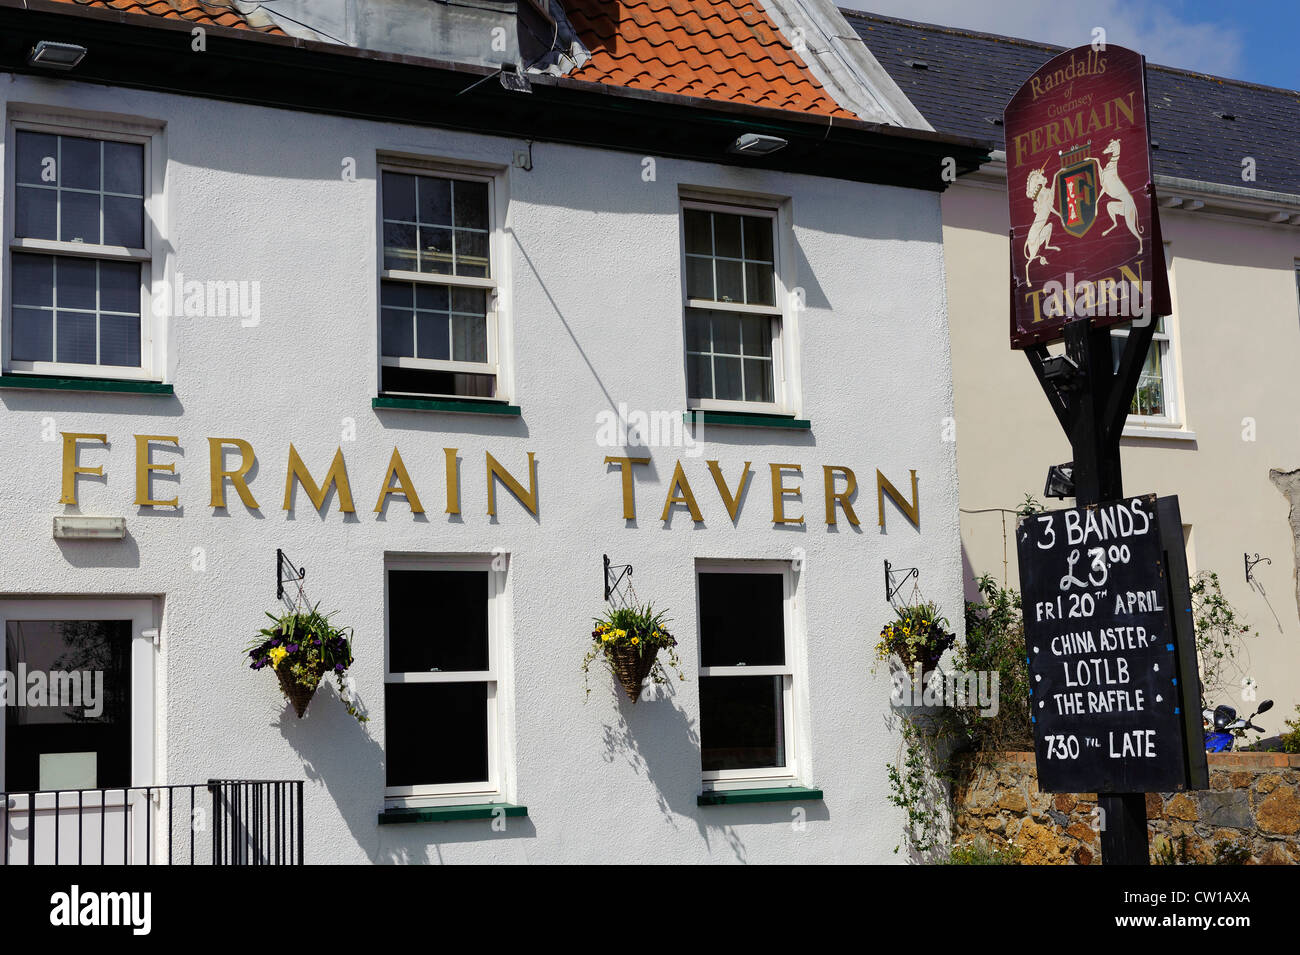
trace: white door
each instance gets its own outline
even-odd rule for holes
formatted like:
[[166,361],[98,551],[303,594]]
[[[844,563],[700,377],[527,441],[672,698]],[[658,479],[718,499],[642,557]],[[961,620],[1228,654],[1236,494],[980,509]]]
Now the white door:
[[0,712],[0,823],[3,827],[0,863],[120,864],[143,861],[150,817],[149,807],[154,761],[154,603],[149,599],[61,598],[0,600],[0,633],[4,640],[3,701]]

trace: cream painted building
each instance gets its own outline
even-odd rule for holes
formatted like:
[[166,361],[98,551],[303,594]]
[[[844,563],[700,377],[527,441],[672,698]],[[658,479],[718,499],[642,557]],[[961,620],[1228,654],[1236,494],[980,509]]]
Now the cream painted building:
[[[1179,495],[1191,571],[1217,572],[1224,595],[1258,632],[1247,643],[1230,698],[1212,700],[1252,711],[1240,681],[1254,679],[1259,697],[1277,703],[1260,723],[1275,733],[1300,700],[1300,616],[1291,494],[1300,504],[1300,481],[1285,477],[1300,466],[1300,431],[1294,410],[1300,394],[1300,317],[1297,262],[1300,252],[1300,173],[1294,160],[1300,140],[1300,108],[1296,93],[1148,65],[1148,94],[1154,170],[1174,308],[1159,328],[1120,447],[1125,492]],[[1047,468],[1070,460],[1071,450],[1025,358],[1009,347],[1008,222],[1005,169],[1000,150],[978,174],[961,178],[943,197],[944,243],[952,351],[963,556],[968,598],[982,573],[1018,587],[1014,526],[1026,494],[1043,501]],[[1001,141],[1001,110],[1026,76],[1060,50],[1046,45],[869,15],[848,15],[869,48],[936,130]],[[1261,560],[1246,580],[1245,554]]]

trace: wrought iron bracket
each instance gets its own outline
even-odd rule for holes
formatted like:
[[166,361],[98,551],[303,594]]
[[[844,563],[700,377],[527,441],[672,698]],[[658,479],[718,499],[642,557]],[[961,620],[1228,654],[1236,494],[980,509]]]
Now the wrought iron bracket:
[[[604,598],[607,602],[625,576],[630,578],[634,568],[630,564],[620,565],[612,565],[608,556],[603,554],[604,582]],[[614,571],[618,571],[617,576],[612,576]]]
[[1248,553],[1243,553],[1246,581],[1249,584],[1253,583],[1253,568],[1261,561],[1271,565],[1271,559],[1266,557],[1261,558],[1257,552],[1252,559]]
[[[282,550],[277,548],[276,553],[276,596],[278,601],[284,598],[284,584],[289,583],[299,585],[299,592],[301,593],[301,582],[305,579],[306,569],[295,567],[284,554]],[[287,569],[288,576],[284,575]]]
[[[906,568],[894,569],[887,558],[884,562],[885,576],[885,588],[887,599],[890,603],[909,579],[919,579],[919,568]],[[900,572],[904,576],[895,585],[894,576]]]

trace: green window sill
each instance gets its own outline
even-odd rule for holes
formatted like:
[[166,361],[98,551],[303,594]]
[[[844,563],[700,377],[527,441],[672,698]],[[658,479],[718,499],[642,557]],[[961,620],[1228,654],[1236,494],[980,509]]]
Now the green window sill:
[[519,406],[497,401],[442,399],[428,399],[388,396],[379,396],[372,399],[372,408],[378,410],[401,410],[494,415],[501,416],[520,416],[521,410]]
[[174,395],[173,384],[148,381],[98,378],[61,377],[15,374],[0,375],[0,388],[11,389],[72,391],[148,395]]
[[499,811],[507,817],[527,816],[526,806],[503,803],[489,803],[431,807],[392,808],[381,811],[378,816],[379,825],[408,824],[486,819],[494,819]]
[[761,803],[792,801],[823,801],[823,790],[798,786],[707,791],[697,796],[697,806],[714,806],[732,804]]
[[781,428],[800,430],[809,430],[811,425],[809,420],[795,418],[791,416],[745,412],[728,412],[701,410],[693,410],[684,413],[684,419],[687,424],[697,423],[732,426]]

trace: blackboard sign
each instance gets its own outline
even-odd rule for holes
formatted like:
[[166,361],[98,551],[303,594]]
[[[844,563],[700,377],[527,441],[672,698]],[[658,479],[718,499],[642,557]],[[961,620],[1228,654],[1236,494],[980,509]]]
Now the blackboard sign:
[[[1174,626],[1167,554],[1170,538],[1162,536],[1155,494],[1118,501],[1021,517],[1017,535],[1039,788],[1046,792],[1132,793],[1186,789],[1189,784],[1187,742],[1188,713],[1184,710],[1176,629],[1190,635],[1189,621]],[[1187,592],[1180,526],[1166,529],[1177,536],[1178,565],[1184,577],[1179,593]]]

